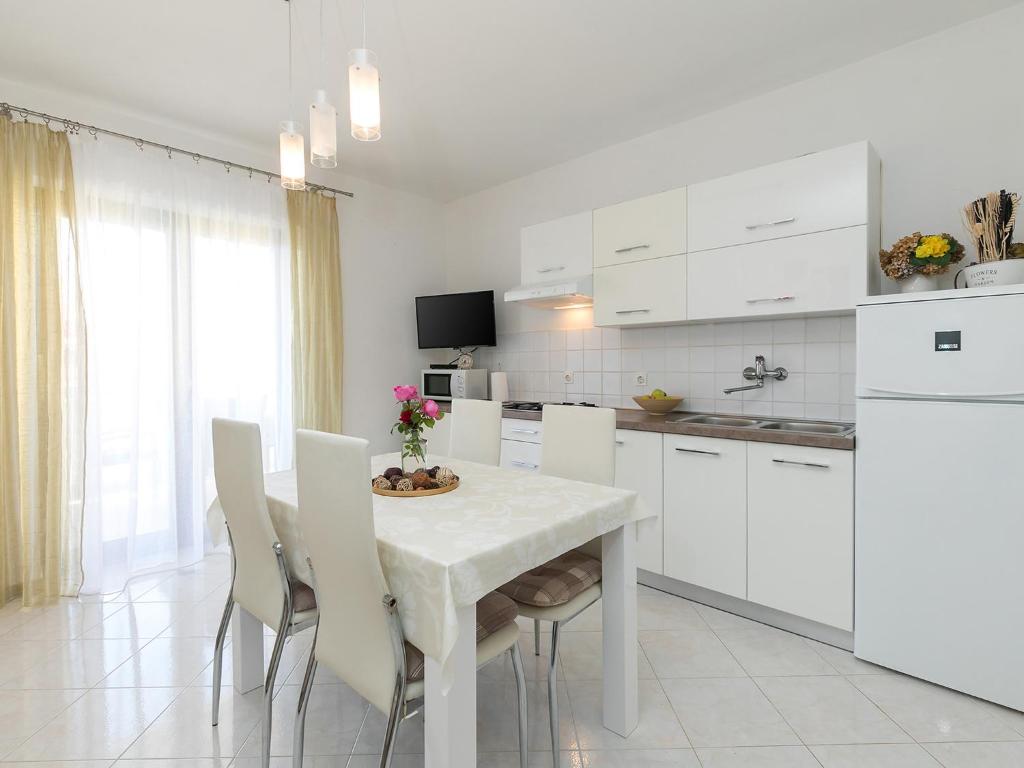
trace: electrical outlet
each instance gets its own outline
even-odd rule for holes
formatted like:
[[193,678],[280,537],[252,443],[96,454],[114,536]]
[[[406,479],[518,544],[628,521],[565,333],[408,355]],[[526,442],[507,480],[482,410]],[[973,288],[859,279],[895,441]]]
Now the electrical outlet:
[[648,380],[647,373],[643,372],[637,372],[634,377],[634,384],[639,387],[647,386]]
[[573,371],[565,371],[562,376],[564,384],[572,384],[574,381],[574,375]]

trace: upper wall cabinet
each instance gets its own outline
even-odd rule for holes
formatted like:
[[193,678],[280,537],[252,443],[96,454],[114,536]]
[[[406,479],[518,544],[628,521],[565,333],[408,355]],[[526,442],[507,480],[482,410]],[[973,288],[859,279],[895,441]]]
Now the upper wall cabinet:
[[812,154],[725,177],[693,185],[688,188],[688,252],[694,252],[867,224],[877,221],[879,159],[866,141]]
[[868,292],[869,273],[866,253],[869,246],[866,225],[688,254],[688,320],[696,320],[766,316],[793,313],[825,313],[851,310]]
[[522,228],[521,233],[521,281],[524,286],[561,279],[589,275],[592,271],[593,233],[593,212],[585,212]]
[[595,268],[594,273],[594,326],[653,325],[684,322],[686,318],[686,254],[680,254],[657,259],[650,259],[634,263]]
[[593,267],[604,267],[680,254],[686,252],[686,188],[681,188],[595,210],[593,214]]

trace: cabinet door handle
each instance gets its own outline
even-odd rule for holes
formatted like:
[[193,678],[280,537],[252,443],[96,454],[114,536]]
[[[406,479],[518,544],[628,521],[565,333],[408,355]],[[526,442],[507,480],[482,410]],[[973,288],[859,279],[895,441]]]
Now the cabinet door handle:
[[716,451],[704,450],[700,449],[686,448],[676,447],[674,451],[680,452],[697,454],[713,456],[720,456],[720,452]]
[[827,469],[831,467],[831,465],[826,463],[792,460],[786,459],[774,458],[771,460],[775,463]]
[[759,298],[754,298],[746,299],[746,303],[753,304],[775,302],[783,302],[795,300],[796,296],[794,295],[783,295],[783,296]]
[[529,469],[537,469],[540,467],[536,464],[535,464],[518,460],[512,460],[511,464],[518,467]]
[[640,244],[631,246],[615,249],[615,253],[619,254],[631,252],[635,250],[645,249],[649,249],[651,247],[650,244]]
[[552,266],[550,267],[546,267],[538,269],[538,273],[547,273],[559,271],[566,269],[564,266]]
[[796,217],[785,218],[766,222],[745,225],[745,229],[750,230],[754,230],[762,228],[775,226],[792,223],[796,222]]
[[529,429],[512,427],[510,431],[515,433],[536,435],[540,432],[537,430],[533,430]]
[[619,439],[615,440],[615,444],[620,446],[624,445],[624,441],[622,440],[617,440]]
[[640,309],[622,310],[617,310],[615,313],[619,315],[640,314],[646,313],[650,313],[651,310],[648,308],[644,308]]

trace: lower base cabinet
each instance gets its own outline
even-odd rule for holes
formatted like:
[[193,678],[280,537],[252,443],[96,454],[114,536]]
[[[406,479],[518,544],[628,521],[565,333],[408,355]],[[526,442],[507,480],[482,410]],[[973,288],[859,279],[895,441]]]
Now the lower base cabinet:
[[637,542],[636,559],[638,568],[657,574],[663,574],[662,488],[663,484],[662,459],[662,434],[635,430],[616,430],[615,487],[637,492],[648,510],[656,516],[637,522]]
[[685,582],[743,599],[747,597],[746,539],[747,513],[746,478],[746,443],[742,441],[677,435],[664,435],[664,575]]
[[853,539],[854,533],[853,452],[762,443],[747,443],[748,495],[748,600],[847,631],[853,630]]

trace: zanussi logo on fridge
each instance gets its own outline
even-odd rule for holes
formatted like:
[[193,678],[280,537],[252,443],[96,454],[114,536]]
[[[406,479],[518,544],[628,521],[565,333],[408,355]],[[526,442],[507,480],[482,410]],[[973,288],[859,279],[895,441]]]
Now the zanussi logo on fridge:
[[955,331],[935,331],[935,337],[934,350],[940,352],[961,351],[961,331],[957,330]]

